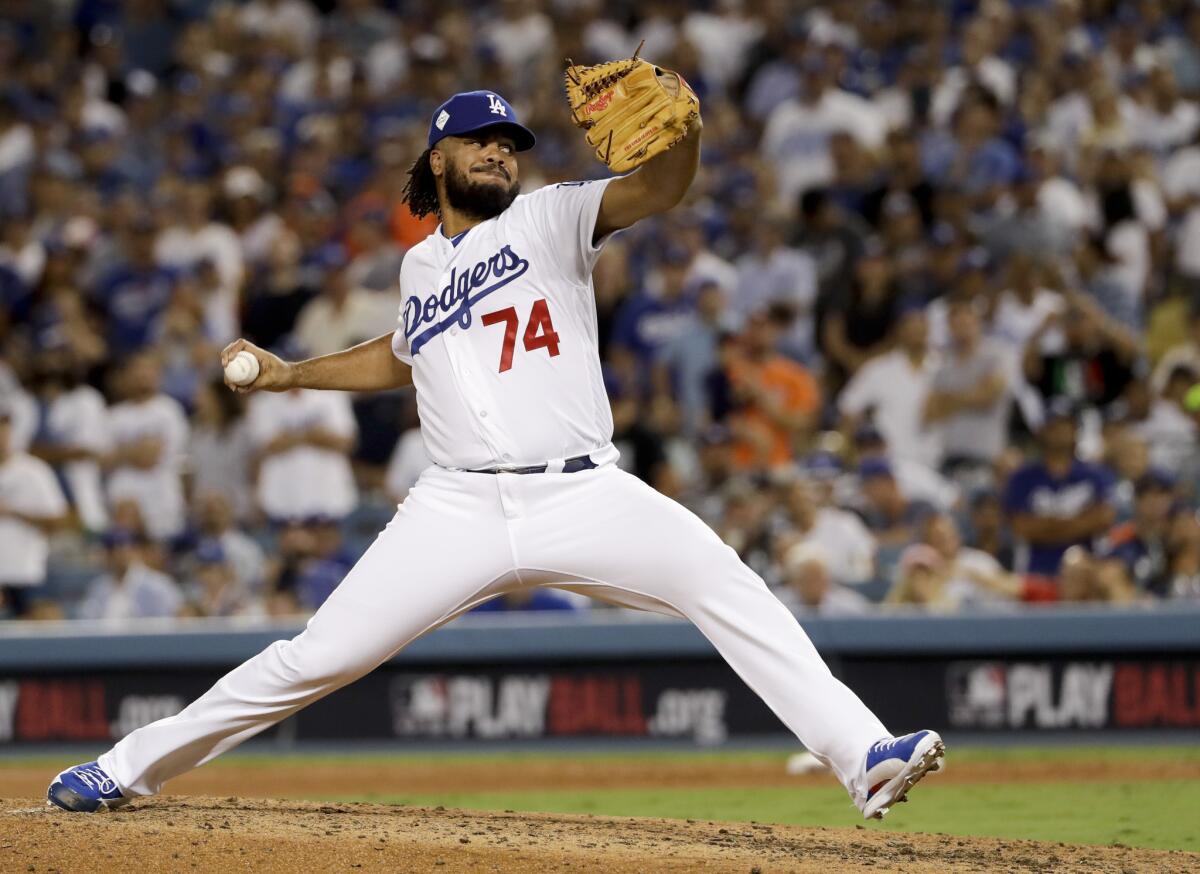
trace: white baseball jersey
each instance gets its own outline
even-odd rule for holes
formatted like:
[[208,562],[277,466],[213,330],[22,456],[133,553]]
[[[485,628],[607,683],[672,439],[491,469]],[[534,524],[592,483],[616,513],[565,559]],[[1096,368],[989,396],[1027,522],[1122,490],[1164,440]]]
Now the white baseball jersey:
[[392,347],[397,357],[412,366],[423,437],[431,460],[446,468],[472,469],[506,465],[533,465],[589,454],[597,464],[616,459],[617,452],[611,441],[613,425],[598,354],[596,316],[591,273],[603,243],[594,246],[592,238],[600,203],[609,180],[552,185],[516,199],[506,211],[450,240],[440,228],[407,253],[400,272],[402,304]]

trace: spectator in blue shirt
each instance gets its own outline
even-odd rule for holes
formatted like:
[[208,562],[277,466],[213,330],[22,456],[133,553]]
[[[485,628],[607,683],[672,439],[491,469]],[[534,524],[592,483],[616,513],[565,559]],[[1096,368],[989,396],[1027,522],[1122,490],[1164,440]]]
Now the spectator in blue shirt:
[[650,366],[671,342],[681,335],[691,323],[696,306],[687,286],[687,274],[691,256],[680,246],[668,246],[662,253],[660,266],[657,272],[657,287],[642,291],[628,298],[618,310],[613,329],[612,342],[631,350],[643,365]]
[[143,618],[167,618],[179,615],[185,604],[184,597],[171,577],[144,564],[145,539],[125,529],[115,528],[107,533],[104,541],[107,551],[107,572],[90,583],[78,611],[79,618],[96,620],[115,621]]
[[659,357],[656,390],[676,396],[683,415],[683,425],[690,434],[697,434],[709,424],[707,386],[710,375],[719,367],[718,346],[725,321],[724,300],[720,287],[714,282],[705,282],[698,291],[696,311],[688,316],[684,330],[664,345]]
[[295,582],[295,591],[298,602],[305,610],[317,610],[338,586],[354,564],[356,559],[344,546],[339,520],[326,517],[317,517],[309,521],[308,527],[313,543],[313,556],[304,563]]
[[93,291],[97,304],[106,313],[111,353],[120,358],[143,347],[152,340],[156,321],[166,308],[173,294],[177,278],[174,271],[155,262],[156,227],[150,216],[139,216],[132,223],[122,245],[123,259],[100,280]]
[[995,99],[981,89],[973,89],[955,113],[953,135],[934,134],[923,145],[923,162],[926,173],[943,187],[960,189],[983,206],[991,202],[996,191],[1014,182],[1020,170],[1020,158],[1013,146],[998,136],[998,113]]
[[863,504],[858,510],[865,524],[883,547],[900,547],[916,541],[921,526],[935,511],[932,505],[925,501],[908,499],[900,489],[890,463],[885,458],[870,458],[861,463],[858,471]]
[[1074,408],[1063,399],[1057,399],[1049,405],[1040,435],[1041,457],[1024,465],[1009,480],[1003,503],[1018,541],[1016,565],[1018,572],[1049,577],[1056,576],[1064,554],[1071,546],[1079,545],[1092,550],[1095,540],[1112,526],[1115,514],[1110,498],[1112,475],[1105,467],[1078,459],[1076,455],[1077,427]]

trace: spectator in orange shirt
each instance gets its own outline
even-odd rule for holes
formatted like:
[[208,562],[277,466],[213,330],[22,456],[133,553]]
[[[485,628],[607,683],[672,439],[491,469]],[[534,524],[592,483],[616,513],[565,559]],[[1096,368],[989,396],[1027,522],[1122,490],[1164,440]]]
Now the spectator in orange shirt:
[[725,373],[732,402],[728,421],[735,436],[734,463],[741,469],[773,468],[788,464],[793,459],[795,447],[815,428],[820,407],[820,394],[817,382],[806,368],[776,351],[786,325],[788,313],[771,309],[750,316],[738,343],[729,346],[725,357]]

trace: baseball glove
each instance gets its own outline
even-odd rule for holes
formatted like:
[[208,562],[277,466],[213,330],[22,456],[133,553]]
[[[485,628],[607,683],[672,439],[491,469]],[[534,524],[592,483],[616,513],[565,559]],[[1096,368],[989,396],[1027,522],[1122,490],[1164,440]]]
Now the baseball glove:
[[565,85],[573,122],[586,131],[586,140],[595,150],[597,157],[616,173],[623,173],[632,170],[672,147],[686,136],[690,125],[699,118],[699,101],[687,82],[678,73],[660,68],[638,57],[636,52],[632,58],[591,66],[575,65],[568,59],[565,74]]

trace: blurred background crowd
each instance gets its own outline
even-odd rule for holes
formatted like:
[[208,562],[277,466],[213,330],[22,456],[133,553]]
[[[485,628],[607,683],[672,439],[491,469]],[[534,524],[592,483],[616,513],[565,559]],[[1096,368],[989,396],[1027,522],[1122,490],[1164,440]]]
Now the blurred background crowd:
[[[501,91],[539,138],[522,162],[523,188],[605,174],[570,123],[562,92],[563,58],[590,62],[626,56],[644,39],[643,56],[680,71],[700,95],[705,121],[703,169],[683,207],[614,238],[594,272],[601,348],[624,466],[703,516],[797,611],[840,615],[907,604],[941,612],[1029,603],[1200,598],[1200,449],[1200,4],[1183,0],[708,0],[507,0],[459,5],[406,0],[0,0],[0,586],[5,616],[117,619],[145,616],[293,615],[318,607],[427,465],[410,392],[358,397],[334,393],[235,396],[220,384],[218,349],[240,335],[293,359],[335,351],[395,326],[400,261],[437,223],[414,218],[398,198],[435,106],[458,89]],[[544,591],[492,604],[495,609],[582,609],[570,597]]]

